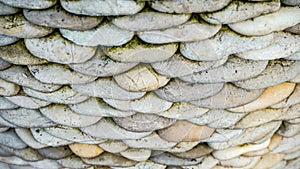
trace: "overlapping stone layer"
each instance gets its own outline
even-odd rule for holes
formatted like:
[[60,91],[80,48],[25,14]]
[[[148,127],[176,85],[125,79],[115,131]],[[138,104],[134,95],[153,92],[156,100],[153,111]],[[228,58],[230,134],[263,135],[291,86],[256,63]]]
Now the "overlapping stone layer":
[[0,0],[0,168],[15,169],[63,168],[164,169],[223,169],[227,168],[244,169],[293,169],[300,168],[300,101],[299,97],[300,69],[300,0],[247,0],[192,1],[186,0],[153,0],[149,1],[125,0]]

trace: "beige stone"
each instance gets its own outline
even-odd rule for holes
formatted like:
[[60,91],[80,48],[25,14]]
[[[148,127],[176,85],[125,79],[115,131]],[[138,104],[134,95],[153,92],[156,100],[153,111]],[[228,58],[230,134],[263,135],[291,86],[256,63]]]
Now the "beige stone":
[[84,62],[88,60],[94,55],[96,51],[96,47],[90,47],[77,45],[63,38],[60,34],[56,32],[48,36],[42,38],[26,39],[24,40],[27,48],[30,52],[31,53],[37,57],[45,59],[52,62],[55,62],[63,64],[76,63],[80,63]]
[[288,82],[280,84],[270,87],[266,88],[259,98],[249,103],[242,106],[229,109],[227,109],[233,112],[250,112],[266,108],[279,102],[288,97],[293,91],[296,85],[295,83],[286,83]]
[[23,88],[24,92],[28,95],[32,97],[36,98],[50,102],[61,104],[76,104],[84,101],[88,99],[90,97],[81,94],[73,90],[69,87],[68,86],[64,86],[58,90],[50,93],[44,93],[28,88]]
[[124,151],[120,152],[121,155],[131,160],[138,161],[146,161],[151,155],[151,150],[147,149],[141,149],[129,148]]
[[281,169],[285,168],[287,162],[283,160],[284,161],[282,161],[278,163],[269,169]]
[[260,2],[254,2],[256,3],[249,2],[235,1],[230,3],[229,5],[222,9],[218,11],[209,13],[204,13],[200,14],[201,16],[204,20],[213,24],[227,24],[244,21],[244,20],[256,17],[262,15],[260,14],[265,14],[274,12],[280,9],[280,1],[276,0],[272,0],[274,1]]
[[38,80],[44,83],[57,84],[83,84],[88,83],[94,81],[97,77],[82,74],[72,70],[70,68],[63,65],[50,63],[49,64],[33,65],[29,65],[27,66],[32,75]]
[[80,114],[90,116],[111,117],[127,117],[132,115],[136,113],[137,112],[129,111],[123,111],[115,109],[111,107],[101,100],[102,99],[96,98],[91,98],[83,102],[77,104],[73,104],[69,105],[69,106],[72,110],[78,114]]
[[15,15],[0,16],[0,34],[11,36],[19,38],[37,38],[42,37],[51,33],[54,30],[51,28],[49,28],[36,25],[26,20],[24,16],[21,14],[13,14]]
[[99,78],[96,80],[92,82],[84,84],[77,84],[71,85],[72,89],[76,91],[85,95],[96,97],[112,99],[125,100],[134,100],[142,98],[146,93],[147,92],[136,92],[128,91],[120,87],[113,79],[114,78],[107,77],[109,78]]
[[100,24],[96,27],[95,28],[83,31],[79,31],[64,29],[60,29],[60,33],[61,33],[63,37],[75,43],[75,44],[87,46],[99,46],[97,45],[106,46],[120,46],[128,42],[133,38],[135,32],[119,28],[111,23],[109,22],[105,22],[101,24]]
[[201,163],[197,165],[186,166],[182,166],[181,168],[186,169],[202,169],[213,168],[217,165],[219,161],[211,156],[210,154],[209,156],[207,156],[203,159]]
[[10,96],[15,95],[19,92],[20,88],[21,87],[15,84],[4,80],[0,78],[0,95],[5,96]]
[[126,144],[121,141],[115,140],[110,140],[99,144],[99,148],[100,147],[104,150],[111,153],[119,153],[126,150],[129,147]]
[[151,67],[147,66],[138,66],[124,73],[114,76],[114,80],[123,88],[130,91],[151,91],[163,86],[167,84],[170,79],[166,77],[156,73],[157,72],[153,71]]
[[151,63],[165,60],[173,56],[176,51],[178,47],[178,44],[174,43],[166,44],[162,45],[146,44],[142,42],[142,41],[135,37],[129,42],[122,46],[104,48],[104,52],[111,58],[118,61],[123,62],[130,62],[137,63],[135,62]]
[[214,130],[214,129],[204,126],[199,126],[186,121],[176,121],[176,123],[175,123],[169,127],[164,129],[158,130],[158,133],[160,137],[168,141],[174,142],[187,141],[199,141],[206,138],[210,137],[213,134]]
[[189,59],[193,60],[202,61],[213,61],[223,59],[232,54],[249,51],[250,50],[255,50],[264,48],[268,46],[273,43],[274,35],[270,34],[263,36],[256,37],[254,36],[249,37],[247,36],[242,36],[238,34],[233,32],[227,28],[222,28],[216,35],[211,38],[204,40],[193,42],[181,43],[180,47],[180,51],[182,55]]
[[174,13],[199,13],[204,12],[215,11],[223,8],[229,4],[230,0],[214,1],[207,1],[203,0],[197,1],[177,1],[169,0],[166,0],[162,1],[150,1],[150,5],[152,8],[161,12]]
[[255,18],[240,22],[232,24],[227,25],[235,31],[241,34],[249,36],[254,36],[265,35],[275,31],[280,31],[285,29],[286,28],[296,25],[300,20],[299,16],[300,14],[300,9],[297,7],[281,7],[278,11],[273,13],[260,16]]
[[190,150],[183,152],[175,153],[171,153],[174,155],[181,158],[190,158],[188,159],[198,158],[209,154],[214,150],[212,149],[208,146],[204,144],[198,144],[198,145],[194,147]]
[[12,82],[19,85],[24,87],[28,87],[35,90],[43,92],[52,92],[59,89],[61,86],[62,85],[47,84],[40,82],[34,78],[28,70],[27,68],[20,66],[11,66],[10,68],[0,71],[0,78],[1,78],[7,81]]
[[130,15],[134,14],[138,12],[144,7],[145,3],[145,2],[141,1],[137,2],[132,0],[128,0],[121,3],[115,0],[111,1],[112,0],[97,1],[99,0],[92,0],[87,4],[86,2],[80,1],[61,0],[60,2],[63,8],[68,11],[79,15],[104,16],[126,15]]
[[220,164],[225,168],[241,168],[246,167],[256,158],[260,158],[258,157],[249,157],[240,156],[226,160],[220,160]]
[[64,125],[72,127],[84,127],[97,123],[101,118],[102,117],[88,116],[82,115],[74,113],[68,106],[64,105],[52,104],[52,105],[42,108],[39,109],[40,111],[44,116],[58,124]]
[[255,169],[265,169],[273,167],[275,165],[281,161],[285,155],[283,154],[267,154],[262,156],[260,161],[259,162],[254,168]]
[[148,43],[160,44],[176,42],[185,42],[198,41],[202,40],[207,39],[213,36],[221,29],[221,25],[211,25],[203,22],[199,22],[197,18],[192,18],[191,20],[181,25],[176,26],[168,28],[161,30],[153,30],[138,32],[138,37],[144,41]]
[[224,59],[213,61],[196,61],[188,59],[184,57],[179,53],[176,53],[170,58],[166,60],[158,62],[152,63],[151,64],[152,68],[154,68],[154,70],[160,74],[170,77],[179,77],[192,74],[198,72],[206,70],[211,68],[215,68],[220,66],[224,64],[227,60],[227,57],[222,58]]
[[252,90],[253,89],[260,89],[272,86],[288,81],[292,79],[298,75],[300,71],[300,61],[279,60],[270,60],[266,68],[262,73],[255,77],[245,80],[234,82],[234,84],[238,86],[243,88]]
[[16,127],[15,132],[21,140],[29,146],[35,149],[41,149],[45,147],[47,147],[47,145],[41,143],[37,141],[36,141],[31,132],[30,129],[22,128],[17,128]]
[[66,140],[53,136],[48,133],[42,128],[30,128],[30,130],[35,140],[42,144],[49,146],[55,147],[68,145],[74,143],[71,141]]
[[35,98],[27,96],[22,94],[23,95],[18,95],[6,97],[5,98],[11,102],[21,107],[29,109],[38,109],[42,107],[44,107],[52,103],[45,101]]
[[24,10],[23,13],[26,19],[35,24],[48,27],[57,28],[62,28],[76,30],[83,30],[90,29],[96,26],[102,21],[102,17],[97,17],[81,16],[72,14],[67,12],[59,5],[54,5],[56,6],[42,10]]
[[253,50],[236,54],[237,56],[245,59],[258,60],[272,60],[281,58],[285,58],[291,56],[293,56],[300,48],[300,37],[298,36],[293,35],[289,33],[280,32],[278,33],[274,33],[274,43],[269,46],[268,47],[256,50]]
[[124,140],[127,139],[140,139],[152,133],[150,132],[134,132],[126,130],[120,127],[114,123],[111,119],[107,118],[102,118],[100,121],[95,124],[85,127],[80,128],[80,130],[87,134],[92,135],[90,136],[106,139]]
[[210,137],[200,141],[203,142],[211,143],[216,142],[214,143],[218,142],[224,142],[232,140],[242,135],[244,131],[243,129],[216,129],[215,131]]
[[167,110],[171,107],[173,103],[162,99],[157,96],[151,92],[149,93],[146,94],[146,95],[139,99],[130,101],[125,100],[109,99],[103,99],[106,103],[115,108],[124,111],[134,111],[138,112],[143,113],[157,114],[163,112]]
[[300,117],[300,104],[298,104],[300,103],[296,104],[292,106],[290,106],[286,112],[284,114],[277,118],[277,120],[289,120],[293,119],[298,118]]
[[85,158],[92,158],[97,156],[101,154],[103,151],[99,146],[91,144],[86,144],[76,143],[72,143],[74,144],[70,144],[69,147],[72,151],[72,152],[80,157]]
[[41,9],[48,8],[52,6],[57,3],[57,0],[2,0],[0,1],[10,6],[13,6],[19,8],[38,9]]
[[226,109],[243,105],[248,103],[256,99],[260,96],[263,91],[264,90],[247,90],[237,87],[232,84],[228,83],[226,83],[221,91],[215,95],[204,99],[189,102],[191,103],[198,106],[206,108],[215,109]]
[[191,104],[189,103],[183,102],[179,102],[177,103],[173,103],[172,107],[167,110],[160,113],[157,115],[169,118],[183,120],[190,119],[198,117],[200,117],[204,114],[210,110],[208,109],[202,108]]
[[217,83],[230,82],[243,80],[255,77],[264,71],[268,63],[268,61],[256,61],[244,59],[238,57],[232,56],[230,56],[227,61],[227,62],[222,65],[218,67],[198,72],[188,75],[179,78],[184,81],[192,83]]
[[38,58],[31,54],[26,48],[26,47],[23,40],[19,41],[18,42],[11,45],[5,46],[0,48],[0,57],[4,60],[11,63],[18,65],[29,65],[38,64],[47,63],[47,60]]
[[285,99],[278,103],[271,106],[273,108],[283,108],[292,106],[292,105],[300,103],[299,97],[300,99],[300,85],[296,84],[296,86],[294,90],[290,95],[289,97]]

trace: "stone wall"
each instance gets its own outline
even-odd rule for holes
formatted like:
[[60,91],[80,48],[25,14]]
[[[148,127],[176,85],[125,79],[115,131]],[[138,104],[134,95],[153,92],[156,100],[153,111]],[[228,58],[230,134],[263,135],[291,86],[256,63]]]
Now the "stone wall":
[[294,0],[242,0],[163,0],[157,1],[103,0],[0,0],[0,169],[66,168],[163,169],[219,169],[223,168],[246,169],[300,169],[300,83],[300,0]]

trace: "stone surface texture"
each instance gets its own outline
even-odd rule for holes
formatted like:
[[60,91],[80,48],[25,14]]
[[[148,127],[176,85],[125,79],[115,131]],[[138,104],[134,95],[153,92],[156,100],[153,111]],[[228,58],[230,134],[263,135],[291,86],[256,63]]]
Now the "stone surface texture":
[[0,169],[198,169],[300,169],[300,0],[87,0],[0,0]]

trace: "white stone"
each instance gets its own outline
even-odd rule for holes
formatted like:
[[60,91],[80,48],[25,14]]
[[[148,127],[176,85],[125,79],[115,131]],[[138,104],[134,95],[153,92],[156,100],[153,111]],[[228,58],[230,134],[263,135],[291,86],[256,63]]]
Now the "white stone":
[[120,152],[121,155],[131,160],[138,161],[145,161],[149,158],[151,154],[151,150],[147,149],[141,149],[129,148],[124,151]]
[[44,107],[52,103],[45,101],[31,97],[23,95],[14,95],[16,96],[5,97],[6,99],[15,104],[21,107],[29,109],[38,109],[42,107]]

